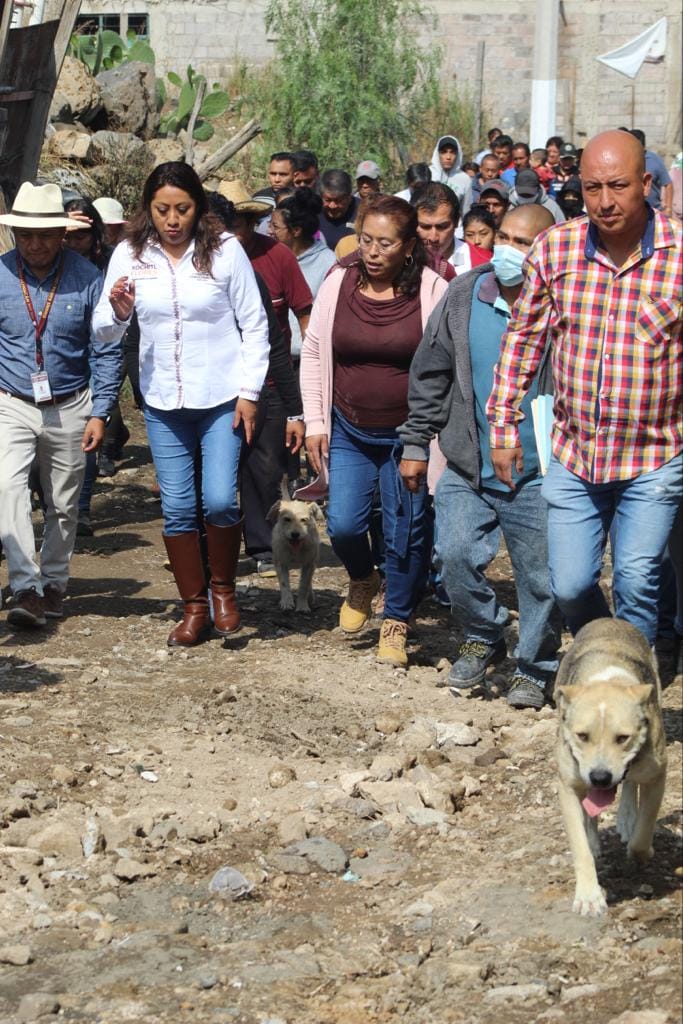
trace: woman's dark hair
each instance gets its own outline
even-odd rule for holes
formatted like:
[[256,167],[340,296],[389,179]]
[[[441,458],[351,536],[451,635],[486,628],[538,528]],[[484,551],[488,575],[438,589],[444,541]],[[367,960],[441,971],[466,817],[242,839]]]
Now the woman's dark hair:
[[171,186],[185,191],[196,204],[197,212],[193,230],[195,245],[192,263],[195,269],[204,273],[211,273],[213,255],[220,247],[221,224],[210,214],[207,196],[195,171],[187,164],[177,161],[172,161],[161,164],[153,170],[145,182],[140,207],[132,219],[127,234],[135,258],[139,259],[146,244],[151,241],[157,241],[158,237],[151,218],[151,203],[156,193],[164,186]]
[[475,161],[469,161],[464,163],[461,167],[461,171],[467,172],[472,171],[475,175],[479,173],[480,169],[480,165]]
[[302,187],[295,190],[293,194],[279,203],[277,209],[281,211],[284,221],[289,229],[301,228],[303,240],[312,242],[319,225],[319,215],[322,209],[322,200],[313,190],[307,187]]
[[82,213],[91,220],[91,225],[84,225],[76,230],[89,230],[92,236],[92,241],[87,258],[101,270],[105,269],[111,250],[104,243],[104,225],[100,214],[91,202],[83,198],[77,198],[67,202],[64,207],[66,213],[73,212]]
[[[414,238],[415,243],[412,253],[412,259],[403,265],[393,282],[394,292],[411,298],[419,293],[423,270],[428,264],[427,254],[421,241],[417,234],[417,213],[412,205],[399,197],[386,195],[377,195],[369,198],[360,227],[361,232],[365,220],[371,215],[384,216],[393,221],[400,239],[404,244]],[[367,285],[368,278],[362,258],[359,263],[361,284]]]
[[406,172],[406,183],[408,187],[420,183],[428,183],[432,180],[431,167],[427,164],[422,162],[419,162],[408,165]]
[[553,145],[559,149],[564,145],[564,141],[562,137],[558,136],[551,136],[547,141],[545,147],[546,149]]
[[497,229],[495,220],[492,214],[484,204],[474,204],[463,218],[462,225],[463,233],[473,223],[481,223],[492,229],[495,233]]
[[215,191],[207,193],[207,198],[210,213],[216,218],[227,231],[233,231],[235,212],[235,208],[234,204],[219,192]]
[[284,188],[280,189],[275,197],[275,208],[279,207],[281,203],[288,199],[297,193],[298,189],[293,186],[285,186]]

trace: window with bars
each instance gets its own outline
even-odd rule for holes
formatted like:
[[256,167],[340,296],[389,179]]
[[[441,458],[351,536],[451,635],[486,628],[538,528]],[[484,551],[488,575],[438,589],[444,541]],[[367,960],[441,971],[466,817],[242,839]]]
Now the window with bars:
[[149,38],[149,16],[145,13],[137,14],[131,13],[126,17],[120,14],[81,14],[77,17],[74,30],[80,34],[90,34],[94,35],[101,31],[109,30],[121,35],[131,30],[135,32],[136,37],[145,40]]

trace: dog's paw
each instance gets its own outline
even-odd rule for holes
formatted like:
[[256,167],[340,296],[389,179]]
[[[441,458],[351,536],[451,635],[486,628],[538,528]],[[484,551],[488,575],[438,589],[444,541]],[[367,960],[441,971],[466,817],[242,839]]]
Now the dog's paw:
[[632,842],[629,842],[627,849],[627,857],[638,864],[647,864],[654,856],[654,848],[650,845],[643,847],[634,846]]
[[607,909],[607,904],[602,890],[598,885],[596,888],[583,890],[576,889],[573,905],[573,912],[585,916],[599,917],[606,913]]
[[279,608],[284,611],[290,611],[294,610],[295,606],[294,598],[292,594],[286,592],[281,594],[279,604]]
[[296,612],[303,614],[311,614],[311,609],[308,602],[305,600],[297,600],[296,607]]

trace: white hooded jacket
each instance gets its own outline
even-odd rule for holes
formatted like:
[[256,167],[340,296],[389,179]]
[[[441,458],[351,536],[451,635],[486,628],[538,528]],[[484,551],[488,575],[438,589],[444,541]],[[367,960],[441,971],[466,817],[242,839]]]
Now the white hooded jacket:
[[[432,181],[447,184],[457,195],[461,201],[469,187],[471,179],[467,173],[461,170],[463,153],[461,145],[456,136],[450,134],[439,137],[433,151],[430,164],[432,176]],[[439,156],[439,146],[448,141],[455,146],[457,151],[456,161],[451,169],[447,171],[442,168]]]

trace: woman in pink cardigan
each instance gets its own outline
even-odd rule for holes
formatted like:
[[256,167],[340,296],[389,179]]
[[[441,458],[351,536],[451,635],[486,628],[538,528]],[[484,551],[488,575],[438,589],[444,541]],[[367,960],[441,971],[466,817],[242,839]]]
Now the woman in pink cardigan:
[[417,213],[405,200],[391,196],[376,196],[369,203],[360,227],[359,251],[330,272],[317,294],[301,352],[301,385],[306,426],[306,449],[316,473],[327,463],[329,471],[328,531],[333,548],[350,575],[349,591],[340,611],[340,626],[346,633],[357,634],[367,621],[381,581],[373,563],[368,533],[373,494],[379,483],[386,551],[386,593],[378,659],[399,666],[407,664],[406,643],[408,622],[424,586],[429,561],[431,532],[426,512],[427,491],[411,494],[402,484],[397,468],[401,450],[396,428],[406,420],[409,368],[430,314],[448,285],[427,267],[427,258],[417,234]]

